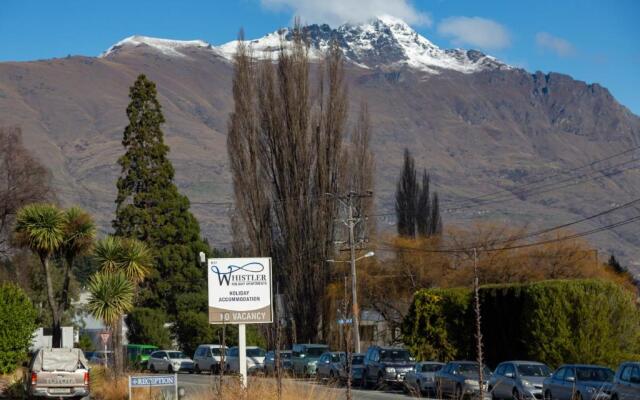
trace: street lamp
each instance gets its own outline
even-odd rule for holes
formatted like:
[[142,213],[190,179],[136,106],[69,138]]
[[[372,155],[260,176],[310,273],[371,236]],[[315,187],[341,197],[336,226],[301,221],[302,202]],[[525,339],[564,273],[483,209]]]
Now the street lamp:
[[359,326],[358,306],[357,297],[356,270],[355,263],[360,260],[374,256],[375,254],[372,250],[363,255],[357,258],[354,257],[354,250],[352,245],[351,260],[347,261],[339,260],[326,260],[327,262],[332,263],[351,263],[352,287],[352,316],[355,347],[356,354],[361,352]]

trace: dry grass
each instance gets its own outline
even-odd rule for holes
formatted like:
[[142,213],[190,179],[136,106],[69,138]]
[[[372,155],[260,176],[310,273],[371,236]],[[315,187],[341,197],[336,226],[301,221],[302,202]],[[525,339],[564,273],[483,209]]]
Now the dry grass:
[[[274,379],[258,378],[250,378],[247,390],[243,390],[237,377],[228,377],[224,382],[221,391],[216,387],[193,386],[185,387],[186,391],[185,400],[208,400],[213,398],[223,400],[278,400],[276,383]],[[97,367],[91,369],[91,387],[92,397],[98,400],[126,400],[128,396],[128,385],[126,376],[116,380],[103,368]],[[342,397],[342,391],[326,387],[286,379],[283,383],[282,400],[305,400],[309,399],[320,400],[334,400]],[[151,391],[144,389],[137,389],[132,394],[134,400],[160,400],[164,399],[163,393],[156,388]]]

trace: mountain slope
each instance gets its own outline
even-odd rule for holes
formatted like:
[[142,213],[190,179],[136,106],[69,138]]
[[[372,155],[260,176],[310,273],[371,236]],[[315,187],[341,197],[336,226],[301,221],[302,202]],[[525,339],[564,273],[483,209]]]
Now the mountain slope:
[[[346,66],[353,111],[362,98],[368,101],[374,129],[373,147],[376,154],[376,197],[379,215],[392,212],[394,186],[405,146],[411,149],[420,167],[428,168],[443,200],[445,224],[467,225],[477,220],[496,220],[513,225],[547,226],[578,219],[640,196],[640,175],[629,157],[614,158],[588,169],[587,180],[574,173],[570,181],[543,193],[521,191],[518,185],[579,166],[640,145],[640,119],[616,102],[609,92],[597,84],[589,85],[560,74],[532,74],[471,51],[431,49],[427,40],[388,20],[381,19],[370,24],[329,29],[326,25],[308,27],[312,51],[319,52],[331,37],[336,37],[350,62]],[[22,125],[26,143],[53,171],[62,202],[79,204],[97,214],[102,231],[108,231],[114,208],[115,184],[119,171],[115,161],[123,150],[120,142],[125,124],[128,88],[138,73],[145,73],[157,83],[167,122],[165,132],[179,187],[192,199],[194,211],[212,244],[229,245],[229,204],[232,199],[226,149],[226,123],[232,104],[230,89],[232,66],[229,59],[233,44],[216,47],[203,42],[184,42],[135,37],[119,42],[99,58],[77,57],[32,62],[0,63],[0,123]],[[601,250],[631,260],[639,257],[640,237],[632,225],[590,237]],[[511,190],[515,195],[502,195],[503,201],[491,202],[470,208],[460,208],[462,199],[502,189]],[[629,209],[575,228],[582,231],[632,216],[639,211]],[[279,46],[280,38],[272,35],[251,42],[258,56],[275,55],[267,43]],[[392,230],[393,217],[381,216],[377,226]],[[462,57],[451,66],[449,57]]]

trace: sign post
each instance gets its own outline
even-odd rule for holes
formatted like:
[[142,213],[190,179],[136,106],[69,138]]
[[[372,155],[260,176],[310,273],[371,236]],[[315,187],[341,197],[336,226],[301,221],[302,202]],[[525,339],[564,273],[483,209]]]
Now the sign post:
[[100,333],[100,337],[104,347],[105,364],[104,367],[106,368],[108,365],[108,359],[107,344],[110,337],[110,332],[106,331],[104,331]]
[[210,258],[208,263],[209,324],[238,324],[239,330],[239,367],[242,378],[243,386],[247,385],[246,347],[246,323],[273,323],[271,258]]
[[159,375],[143,376],[145,375],[137,376],[129,376],[128,382],[129,384],[129,400],[133,399],[132,398],[132,389],[137,388],[149,388],[150,391],[152,387],[174,387],[174,392],[175,396],[174,400],[178,400],[178,383],[177,374],[172,375]]

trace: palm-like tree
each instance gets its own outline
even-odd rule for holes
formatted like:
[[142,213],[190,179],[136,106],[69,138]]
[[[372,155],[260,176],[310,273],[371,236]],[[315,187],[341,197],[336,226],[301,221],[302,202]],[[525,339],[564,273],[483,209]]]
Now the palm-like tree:
[[39,257],[46,280],[47,294],[52,314],[54,335],[53,336],[53,347],[60,347],[61,335],[60,329],[61,321],[61,311],[56,300],[52,280],[50,262],[51,258],[59,249],[64,241],[65,218],[61,210],[54,205],[37,203],[25,206],[19,210],[16,217],[15,234],[16,243],[21,247],[29,249]]
[[[133,239],[109,236],[97,243],[94,252],[94,256],[100,267],[100,272],[95,276],[102,281],[116,280],[109,276],[118,276],[117,280],[126,279],[130,284],[132,289],[131,307],[125,308],[110,307],[112,313],[106,318],[104,313],[99,311],[95,306],[90,309],[93,315],[104,320],[107,325],[111,326],[113,330],[115,365],[117,375],[122,369],[122,355],[120,351],[122,339],[122,316],[133,308],[133,299],[135,295],[136,285],[143,281],[152,266],[153,258],[149,249],[143,242]],[[98,287],[97,282],[89,291]],[[92,293],[92,300],[98,297]],[[106,287],[106,283],[99,285]]]
[[123,272],[106,272],[102,271],[93,275],[89,283],[88,288],[90,296],[87,306],[88,311],[95,317],[104,321],[106,325],[115,328],[124,313],[128,312],[133,308],[134,290],[134,284],[127,278]]
[[87,254],[92,248],[94,243],[96,232],[95,224],[90,214],[77,207],[73,207],[63,212],[64,218],[63,241],[57,252],[65,262],[63,286],[60,300],[61,304],[61,312],[67,311],[69,307],[69,287],[71,279],[71,273],[75,259],[80,256]]
[[123,271],[127,278],[136,284],[142,282],[148,273],[153,263],[153,257],[148,247],[142,242],[136,239],[124,238],[113,236],[109,236],[97,243],[94,253],[95,258],[99,265],[101,271]]

